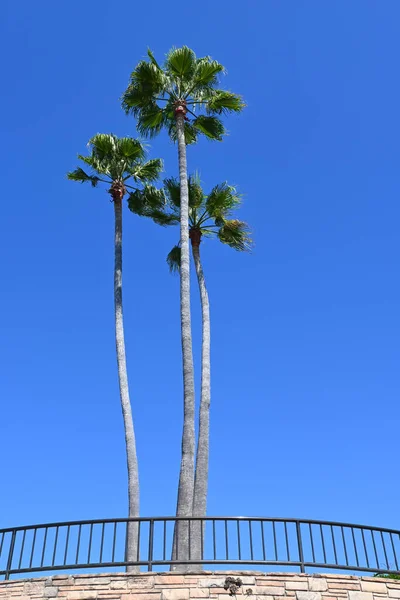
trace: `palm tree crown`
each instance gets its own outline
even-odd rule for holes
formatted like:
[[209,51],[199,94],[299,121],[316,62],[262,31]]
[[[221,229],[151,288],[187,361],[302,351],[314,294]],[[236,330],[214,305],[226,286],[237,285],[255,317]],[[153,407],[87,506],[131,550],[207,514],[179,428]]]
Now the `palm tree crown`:
[[97,134],[87,142],[91,153],[87,156],[78,155],[78,158],[91,168],[89,173],[79,167],[67,174],[68,179],[83,183],[88,181],[94,188],[101,182],[110,185],[109,191],[113,198],[121,199],[129,191],[131,196],[140,191],[142,200],[142,210],[146,210],[150,207],[154,210],[163,205],[164,199],[161,193],[152,185],[148,183],[157,180],[163,167],[161,159],[153,159],[145,161],[146,151],[144,146],[139,140],[128,137],[119,138],[113,134]]
[[[250,251],[252,244],[248,224],[238,219],[232,218],[234,210],[240,206],[241,198],[234,187],[225,182],[215,185],[209,194],[205,195],[199,178],[197,174],[188,177],[189,199],[189,233],[192,244],[196,245],[200,243],[202,236],[217,237],[223,243],[238,251]],[[163,190],[166,198],[166,206],[162,209],[148,209],[145,215],[151,218],[157,223],[163,226],[178,224],[180,216],[180,190],[179,181],[175,178],[164,179],[164,186]],[[180,248],[177,244],[168,255],[167,261],[172,271],[179,270],[180,258]],[[137,214],[143,214],[142,204],[140,200],[140,192],[130,197],[128,205],[131,211]]]
[[240,112],[245,106],[240,96],[217,87],[219,74],[224,73],[224,67],[209,56],[198,58],[190,48],[184,46],[180,48],[173,48],[167,55],[164,63],[161,67],[150,50],[148,52],[149,61],[141,60],[131,75],[130,82],[122,98],[122,105],[127,114],[132,113],[137,119],[137,127],[140,134],[152,138],[159,133],[163,127],[167,128],[170,136],[174,141],[177,137],[175,117],[180,112],[185,115],[185,142],[189,144],[196,142],[198,135],[202,134],[211,139],[220,141],[225,131],[220,115],[230,112]]

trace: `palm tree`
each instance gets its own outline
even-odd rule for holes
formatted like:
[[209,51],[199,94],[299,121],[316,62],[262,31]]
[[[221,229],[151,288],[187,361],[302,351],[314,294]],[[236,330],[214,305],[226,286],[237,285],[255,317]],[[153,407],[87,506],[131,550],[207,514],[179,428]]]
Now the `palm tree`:
[[[215,186],[207,197],[204,193],[198,176],[194,175],[188,178],[189,208],[189,235],[196,272],[200,295],[202,314],[201,397],[199,415],[199,431],[196,456],[195,477],[192,513],[194,517],[205,517],[207,506],[209,450],[209,414],[211,394],[210,388],[210,317],[209,300],[200,253],[200,243],[204,237],[217,237],[223,243],[238,251],[249,251],[251,247],[251,240],[247,223],[232,218],[234,210],[240,205],[241,199],[235,188],[225,182]],[[171,225],[179,222],[180,218],[181,201],[179,181],[174,178],[163,180],[167,204],[164,210],[150,211],[146,214],[162,225]],[[196,521],[191,532],[193,541],[191,549],[191,559],[202,558],[201,525]],[[181,247],[177,244],[166,257],[171,271],[179,271],[181,267]],[[129,209],[140,214],[140,206],[129,203]]]
[[[181,201],[180,222],[180,241],[181,257],[180,280],[180,305],[184,400],[184,413],[182,439],[182,450],[177,503],[177,516],[192,516],[194,491],[195,415],[194,376],[191,328],[189,238],[188,216],[189,212],[186,145],[196,143],[198,135],[204,135],[209,139],[221,141],[225,131],[220,116],[228,112],[240,112],[245,105],[238,95],[218,88],[218,76],[225,71],[222,65],[209,57],[198,58],[190,48],[184,46],[180,48],[173,48],[167,55],[164,63],[161,67],[149,49],[148,60],[140,61],[131,75],[128,87],[123,95],[122,105],[126,113],[134,115],[137,119],[137,128],[141,135],[154,138],[165,126],[171,138],[178,144],[179,177]],[[187,559],[189,551],[189,530],[182,521],[178,533],[174,538],[183,559]]]
[[[139,483],[137,453],[128,384],[124,335],[122,297],[122,201],[129,190],[133,196],[140,191],[142,198],[142,211],[151,209],[156,211],[163,203],[163,195],[149,183],[157,179],[162,169],[162,161],[158,159],[145,161],[145,150],[143,144],[138,140],[127,137],[119,138],[112,134],[97,134],[88,143],[90,151],[88,156],[78,155],[78,158],[91,168],[89,174],[80,167],[67,174],[68,179],[82,183],[87,182],[96,188],[99,183],[106,183],[114,206],[115,224],[115,237],[114,250],[115,256],[114,279],[115,329],[117,359],[120,395],[125,432],[128,478],[128,491],[129,517],[139,517]],[[138,560],[138,539],[137,524],[129,523],[127,527],[126,548],[126,561],[131,563]],[[128,565],[127,571],[139,570]]]

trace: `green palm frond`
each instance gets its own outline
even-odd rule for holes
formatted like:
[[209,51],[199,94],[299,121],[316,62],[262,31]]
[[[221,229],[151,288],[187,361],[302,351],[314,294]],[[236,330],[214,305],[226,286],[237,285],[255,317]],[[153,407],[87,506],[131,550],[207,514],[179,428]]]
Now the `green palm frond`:
[[[191,174],[188,179],[189,203],[189,208],[199,208],[203,203],[205,199],[198,174]],[[173,178],[167,178],[163,180],[165,192],[170,206],[173,210],[180,208],[180,186],[179,179],[171,177]]]
[[167,178],[163,180],[164,187],[168,201],[171,207],[180,208],[180,184],[178,178],[170,177],[172,178]]
[[207,57],[197,59],[196,66],[192,82],[194,91],[205,88],[205,87],[210,88],[218,84],[218,75],[225,72],[224,68],[221,64],[207,56]]
[[131,75],[128,87],[122,97],[122,106],[126,113],[132,113],[136,116],[137,109],[144,109],[149,102],[154,102],[154,98],[160,94],[163,94],[168,82],[164,72],[156,65],[154,57],[148,62],[144,60],[140,61]]
[[137,112],[137,128],[140,134],[145,137],[152,138],[156,136],[168,122],[165,110],[161,109],[155,102],[151,103],[148,103],[144,108]]
[[121,156],[130,160],[137,160],[139,161],[144,159],[146,154],[145,148],[143,144],[139,140],[128,137],[116,138],[116,154],[121,155]]
[[179,272],[180,271],[181,259],[181,249],[179,245],[175,245],[169,253],[166,260],[169,266],[170,271],[173,273]]
[[193,78],[196,66],[196,56],[193,50],[192,50],[186,46],[179,48],[172,48],[167,55],[165,68],[174,76],[187,82]]
[[93,187],[96,187],[99,181],[99,179],[97,176],[93,176],[86,173],[82,168],[78,167],[73,171],[67,173],[67,177],[69,180],[76,181],[81,183],[86,182],[90,182]]
[[165,196],[163,190],[158,189],[152,185],[147,185],[142,188],[136,190],[129,195],[128,202],[128,206],[131,211],[140,216],[149,216],[149,211],[162,210],[165,205]]
[[161,226],[166,226],[175,225],[179,223],[179,216],[171,213],[168,213],[162,210],[158,209],[150,209],[145,216],[150,218],[157,224]]
[[241,197],[233,186],[227,185],[229,183],[225,182],[214,186],[206,200],[206,209],[211,218],[215,219],[217,227],[223,224],[217,220],[223,218],[224,219],[230,215],[233,209],[234,209],[241,203]]
[[252,241],[247,223],[237,220],[226,220],[218,232],[218,236],[221,242],[228,245],[232,248],[238,251],[250,251],[252,246]]
[[206,105],[206,109],[208,113],[220,114],[225,114],[231,112],[241,112],[245,106],[244,102],[239,95],[227,91],[221,90],[214,90],[214,92],[209,98]]
[[192,125],[194,129],[203,134],[210,139],[222,141],[222,137],[225,133],[225,129],[220,119],[216,117],[210,116],[201,115],[193,121]]
[[151,182],[156,181],[159,177],[163,169],[163,163],[161,159],[152,159],[144,163],[139,163],[129,170],[129,177],[130,175],[136,180],[134,181]]
[[112,157],[116,155],[117,151],[118,138],[113,134],[104,134],[98,133],[89,140],[88,146],[91,150],[92,155],[101,161],[107,158]]

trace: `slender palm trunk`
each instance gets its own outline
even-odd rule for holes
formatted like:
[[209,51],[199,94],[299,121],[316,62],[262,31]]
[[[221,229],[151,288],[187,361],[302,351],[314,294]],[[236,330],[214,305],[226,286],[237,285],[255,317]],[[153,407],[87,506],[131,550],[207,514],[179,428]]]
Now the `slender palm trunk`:
[[[184,118],[185,110],[181,107],[176,110],[176,123],[177,129],[181,204],[180,215],[180,238],[181,256],[180,279],[180,300],[181,334],[183,366],[184,406],[181,459],[176,516],[183,517],[192,515],[194,487],[195,416],[194,372],[192,346],[190,299],[190,268],[188,216],[189,212],[189,201],[186,156],[186,147],[184,131]],[[190,555],[190,524],[183,520],[177,523],[174,534],[173,559],[178,560],[188,560]],[[183,565],[176,566],[177,570],[183,571],[187,568]]]
[[[199,416],[199,431],[196,458],[193,510],[193,516],[203,517],[206,515],[207,503],[209,459],[209,422],[210,400],[210,316],[209,299],[200,257],[200,235],[198,241],[192,238],[192,249],[200,294],[202,314],[202,347],[201,380],[201,396]],[[204,529],[199,521],[194,523],[194,549],[195,557],[202,559],[202,537],[204,533]]]
[[[126,360],[123,319],[122,298],[122,199],[114,198],[115,224],[115,258],[114,281],[115,320],[116,342],[116,347],[121,404],[125,431],[128,478],[129,517],[139,517],[139,489],[138,466],[135,437],[129,393]],[[132,562],[137,560],[138,542],[137,523],[130,523],[127,528],[126,549],[126,560]],[[128,566],[127,571],[131,572],[140,570],[136,567]]]

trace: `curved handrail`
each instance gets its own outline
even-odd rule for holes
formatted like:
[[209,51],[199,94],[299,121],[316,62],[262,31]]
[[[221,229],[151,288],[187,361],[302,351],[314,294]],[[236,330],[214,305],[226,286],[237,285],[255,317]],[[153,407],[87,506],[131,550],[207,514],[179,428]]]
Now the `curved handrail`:
[[[198,569],[203,565],[261,565],[295,567],[304,572],[311,568],[346,571],[400,573],[400,530],[339,522],[272,517],[229,517],[219,516],[202,518],[188,517],[152,517],[104,519],[48,523],[0,529],[0,575],[7,579],[14,574],[21,573],[68,570],[136,565],[151,571],[155,568],[177,564],[190,565]],[[189,539],[194,537],[194,532],[200,533],[201,549],[193,550],[193,543],[189,542],[184,554],[177,549],[177,554],[172,557],[174,527],[186,527]],[[136,560],[127,561],[126,546],[128,523],[135,523],[139,542],[136,548]]]

